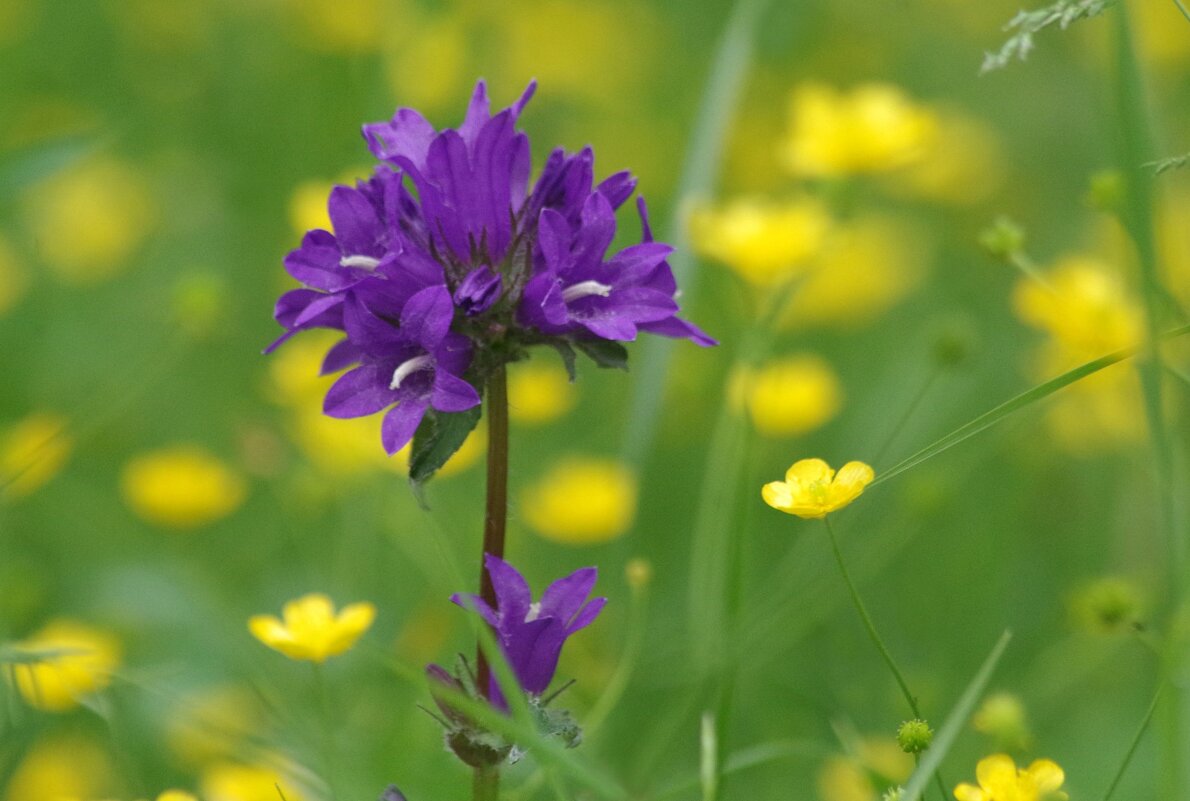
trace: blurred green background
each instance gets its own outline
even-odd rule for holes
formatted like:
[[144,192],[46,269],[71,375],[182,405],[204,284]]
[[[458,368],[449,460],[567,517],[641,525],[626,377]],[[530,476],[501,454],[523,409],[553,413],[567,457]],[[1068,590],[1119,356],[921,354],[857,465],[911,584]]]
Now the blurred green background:
[[[747,422],[717,541],[739,543],[744,579],[738,619],[725,634],[740,672],[726,750],[783,742],[784,756],[730,777],[727,798],[875,799],[909,770],[888,740],[908,711],[849,606],[820,525],[764,508],[758,490],[800,457],[870,461],[878,472],[1017,392],[1124,343],[1103,332],[1112,318],[1128,333],[1139,306],[1135,264],[1109,213],[1115,138],[1108,20],[1043,33],[1027,63],[979,77],[982,52],[999,47],[1018,0],[840,0],[770,4],[761,15],[720,164],[695,164],[717,191],[679,204],[678,181],[730,4],[700,0],[427,3],[410,0],[5,0],[0,11],[0,643],[30,642],[54,620],[74,621],[105,640],[114,676],[81,702],[40,710],[8,682],[0,735],[0,796],[9,800],[152,798],[173,787],[212,801],[273,799],[280,780],[290,801],[329,797],[323,780],[333,773],[338,798],[371,798],[393,781],[414,801],[465,797],[471,777],[443,748],[426,690],[390,667],[444,661],[472,648],[465,613],[449,604],[453,562],[474,582],[482,513],[482,442],[473,442],[427,490],[432,513],[421,512],[370,423],[321,419],[316,333],[262,358],[276,332],[271,304],[291,284],[280,263],[306,228],[321,226],[328,187],[371,170],[358,127],[413,105],[441,128],[458,124],[475,79],[485,77],[498,105],[510,103],[535,76],[540,89],[522,119],[539,165],[551,146],[595,146],[597,175],[632,169],[663,233],[693,213],[696,257],[681,296],[685,315],[723,341],[715,350],[675,345],[648,451],[638,465],[622,459],[641,374],[583,369],[574,387],[560,385],[552,353],[513,368],[511,557],[536,589],[581,565],[598,564],[608,611],[567,646],[559,676],[579,680],[561,699],[584,721],[645,629],[624,693],[581,754],[642,799],[686,783],[677,797],[697,797],[698,719],[710,696],[693,658],[701,633],[688,608],[702,581],[692,530],[723,453],[710,447],[717,419]],[[834,523],[874,616],[933,722],[945,715],[1003,628],[1016,634],[992,686],[1002,696],[959,740],[944,765],[948,781],[972,780],[976,759],[996,750],[1059,761],[1073,798],[1098,795],[1116,768],[1155,688],[1156,658],[1136,631],[1169,595],[1150,451],[1134,370],[1124,364],[1110,378],[1070,390],[872,491]],[[893,113],[919,115],[930,132],[897,162],[823,175],[791,170],[781,155],[810,115],[796,98],[816,86],[845,94],[870,83],[897,86]],[[246,620],[311,591],[375,603],[379,617],[357,648],[326,663],[322,705],[310,667],[268,650],[248,634]],[[1190,105],[1190,24],[1170,2],[1132,2],[1161,156],[1185,151]],[[780,253],[786,244],[825,279],[780,321],[764,364],[749,364],[742,344],[773,284],[749,276],[748,246]],[[1168,288],[1190,300],[1190,183],[1176,171],[1160,176],[1159,234]],[[979,234],[1002,214],[1026,228],[1028,255],[1072,301],[1056,304],[979,247]],[[1157,747],[1145,739],[1119,797],[1152,797]],[[832,221],[820,237],[764,215],[809,199]],[[531,758],[507,772],[509,798],[553,795]],[[1168,384],[1168,418],[1179,465],[1189,444],[1183,383]],[[627,245],[640,229],[624,212],[620,240]],[[795,370],[776,360],[811,353]]]

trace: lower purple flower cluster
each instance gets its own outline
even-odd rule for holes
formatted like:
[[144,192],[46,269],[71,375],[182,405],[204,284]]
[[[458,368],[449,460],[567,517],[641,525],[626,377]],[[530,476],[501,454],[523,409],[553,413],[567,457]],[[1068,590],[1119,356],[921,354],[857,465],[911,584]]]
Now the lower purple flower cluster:
[[704,347],[716,343],[694,325],[677,317],[676,285],[667,259],[673,248],[652,240],[643,199],[638,199],[643,241],[607,256],[617,230],[616,212],[634,192],[636,181],[624,171],[595,184],[591,148],[572,154],[554,149],[530,188],[530,142],[515,124],[536,87],[531,84],[515,105],[491,115],[484,83],[478,83],[462,125],[437,132],[416,110],[400,108],[389,121],[365,125],[362,132],[371,152],[381,163],[369,179],[333,189],[327,204],[333,231],[312,230],[285,259],[286,270],[304,286],[281,296],[274,315],[285,331],[269,351],[297,332],[312,328],[337,329],[346,336],[327,353],[322,369],[328,373],[350,368],[329,390],[323,410],[332,417],[358,417],[389,409],[382,426],[383,445],[391,455],[408,444],[429,410],[450,414],[477,407],[488,371],[521,357],[531,345],[548,344],[566,353],[590,350],[591,343],[632,341],[641,331],[688,339]]

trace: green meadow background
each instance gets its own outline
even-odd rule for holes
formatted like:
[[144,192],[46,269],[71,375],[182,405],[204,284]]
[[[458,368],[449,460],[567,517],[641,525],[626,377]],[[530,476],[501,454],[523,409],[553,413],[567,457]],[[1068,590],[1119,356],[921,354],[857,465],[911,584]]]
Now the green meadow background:
[[[119,664],[108,686],[68,711],[41,710],[0,680],[0,797],[12,801],[150,799],[173,787],[210,801],[276,799],[276,788],[238,768],[272,770],[289,800],[372,798],[393,781],[414,801],[467,798],[471,775],[444,748],[419,668],[474,649],[468,616],[446,600],[477,583],[484,474],[478,452],[429,484],[425,513],[371,435],[310,428],[322,401],[309,358],[260,352],[278,333],[271,304],[291,283],[281,265],[331,184],[371,169],[358,126],[413,105],[441,128],[458,124],[475,81],[485,77],[498,107],[512,102],[532,77],[540,86],[522,118],[538,166],[552,146],[595,147],[597,175],[632,169],[662,237],[680,242],[684,315],[722,341],[718,348],[632,343],[628,374],[582,363],[569,410],[512,423],[509,556],[536,589],[580,566],[598,565],[606,613],[567,645],[558,677],[578,680],[557,702],[596,725],[575,758],[637,799],[699,798],[700,724],[726,674],[735,681],[720,748],[757,762],[726,777],[722,798],[872,801],[913,767],[888,744],[909,711],[846,597],[823,527],[764,507],[758,491],[800,457],[868,461],[880,472],[1007,399],[1084,360],[1038,367],[1049,336],[1014,310],[1022,274],[980,248],[979,234],[1004,215],[1026,230],[1025,250],[1041,272],[1073,254],[1097,261],[1140,303],[1139,271],[1109,212],[1119,130],[1109,15],[1041,33],[1027,61],[981,76],[982,53],[999,47],[1018,0],[840,0],[734,4],[704,0],[547,0],[435,3],[408,0],[5,0],[0,9],[0,485],[0,643],[23,643],[56,618],[82,622],[118,642]],[[1125,422],[1106,435],[1085,408],[1053,396],[874,488],[832,520],[861,592],[932,724],[939,726],[1005,628],[1014,636],[988,689],[1009,706],[1007,721],[964,726],[942,765],[948,785],[973,780],[976,760],[996,751],[1059,762],[1072,798],[1100,798],[1122,760],[1158,684],[1161,618],[1172,594],[1153,455],[1134,368],[1123,364],[1108,418]],[[909,258],[888,256],[894,292],[874,310],[782,325],[766,339],[770,357],[813,352],[836,374],[842,399],[823,423],[792,434],[758,430],[729,392],[758,314],[753,291],[723,259],[697,255],[681,223],[689,209],[743,197],[778,198],[819,195],[842,227],[871,213],[895,218],[913,242]],[[790,131],[790,93],[811,81],[846,91],[869,82],[893,84],[929,113],[965,119],[941,176],[916,182],[897,170],[838,182],[805,182],[783,169],[777,152]],[[1130,2],[1159,157],[1190,150],[1190,24],[1171,2]],[[622,466],[637,497],[612,497],[632,521],[591,544],[529,524],[524,506],[556,463],[593,456]],[[358,645],[315,672],[252,639],[246,620],[311,591],[377,605],[377,620]],[[1163,276],[1184,304],[1190,284],[1190,183],[1175,169],[1157,178]],[[507,798],[590,798],[595,790],[530,755],[504,777]],[[1186,502],[1187,383],[1171,375],[1164,385],[1175,500]],[[1117,798],[1156,798],[1161,720],[1142,740]],[[185,474],[136,472],[150,456],[179,449],[217,466],[192,488]],[[734,615],[700,615],[731,594],[733,553],[740,563]],[[598,515],[600,487],[575,491],[573,515]],[[624,569],[645,559],[652,580],[631,586]],[[640,228],[625,208],[619,241],[628,245]],[[1183,349],[1165,358],[1189,370]],[[706,650],[728,655],[708,669]]]

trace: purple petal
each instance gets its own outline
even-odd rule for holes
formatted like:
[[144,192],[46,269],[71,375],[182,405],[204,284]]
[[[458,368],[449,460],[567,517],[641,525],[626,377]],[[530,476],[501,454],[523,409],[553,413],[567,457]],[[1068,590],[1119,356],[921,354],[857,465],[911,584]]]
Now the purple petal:
[[600,613],[606,604],[607,599],[603,597],[599,597],[594,599],[580,610],[567,627],[566,632],[568,636],[584,628],[594,621]]
[[576,320],[590,332],[598,337],[615,341],[634,341],[637,335],[637,327],[631,320],[624,317],[610,315]]
[[502,559],[491,554],[485,554],[484,561],[498,601],[498,611],[501,622],[522,623],[528,614],[531,601],[531,592],[523,576],[513,567]]
[[480,404],[481,400],[479,394],[470,383],[443,370],[436,370],[430,403],[434,409],[444,412],[460,412],[474,407]]
[[560,618],[566,623],[575,615],[587,598],[597,579],[597,569],[592,566],[578,570],[569,575],[553,582],[543,593],[540,603],[540,615]]
[[370,150],[377,159],[388,161],[395,161],[399,159],[407,159],[419,167],[423,165],[429,145],[435,134],[433,126],[419,113],[412,109],[404,108],[397,111],[390,122],[372,123],[363,126],[362,132]]
[[326,375],[337,372],[359,361],[363,353],[357,345],[348,338],[337,342],[328,352],[321,366],[320,375]]
[[502,277],[484,265],[471,271],[459,285],[454,294],[454,302],[465,315],[470,316],[478,315],[489,308],[499,299],[502,288]]
[[618,209],[631,195],[635,189],[637,182],[629,171],[621,171],[610,176],[600,183],[596,190],[605,196],[614,209]]
[[480,79],[476,85],[463,122],[458,128],[458,132],[466,142],[471,143],[478,134],[481,128],[490,118],[490,104],[486,91],[486,82]]
[[381,437],[385,450],[390,456],[395,454],[409,443],[427,411],[428,403],[422,398],[407,398],[396,405],[386,415],[381,426]]
[[366,364],[342,374],[328,391],[324,401],[324,413],[334,418],[352,418],[374,414],[395,402],[400,396],[388,387],[391,376],[376,364]]
[[402,337],[408,341],[416,342],[426,349],[432,351],[443,341],[450,328],[454,312],[454,307],[449,290],[443,285],[426,288],[416,293],[407,301],[400,317],[400,326]]
[[473,594],[455,593],[449,598],[452,602],[464,609],[474,611],[478,614],[490,625],[494,628],[499,626],[497,615],[491,608],[487,602],[478,595]]
[[654,242],[647,242],[630,246],[619,252],[608,262],[608,266],[619,272],[619,282],[630,284],[637,284],[646,280],[674,249],[666,244]]
[[546,618],[529,622],[517,627],[504,643],[506,656],[522,687],[528,694],[539,695],[547,689],[554,676],[561,650],[567,635],[565,625],[557,618]]
[[318,319],[326,320],[327,316],[337,310],[341,312],[340,308],[344,300],[343,296],[338,294],[324,295],[311,301],[298,315],[292,323],[293,328],[311,327]]
[[523,324],[548,332],[554,332],[569,321],[569,312],[563,299],[561,285],[556,276],[550,272],[543,272],[535,276],[526,284],[518,312],[518,316]]
[[552,209],[545,209],[540,213],[538,225],[538,245],[547,269],[556,273],[564,269],[569,257],[571,242],[571,231],[569,223],[563,215]]
[[377,251],[377,240],[382,231],[381,223],[372,204],[358,191],[352,188],[340,185],[333,188],[328,203],[328,212],[334,228],[337,241],[343,255],[380,255]]
[[675,316],[660,321],[643,323],[638,328],[645,331],[669,337],[687,339],[702,347],[710,347],[718,345],[718,341],[708,335],[695,325]]

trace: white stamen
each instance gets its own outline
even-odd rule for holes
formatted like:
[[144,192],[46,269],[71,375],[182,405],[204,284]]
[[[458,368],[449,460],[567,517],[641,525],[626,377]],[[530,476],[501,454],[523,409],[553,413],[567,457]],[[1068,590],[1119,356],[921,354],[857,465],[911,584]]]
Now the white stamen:
[[394,372],[389,387],[390,391],[398,389],[404,379],[414,372],[431,366],[433,361],[431,356],[427,355],[421,355],[408,360],[400,364]]
[[363,255],[351,255],[343,256],[340,260],[341,267],[357,267],[372,270],[379,266],[380,260],[375,258]]
[[525,619],[525,623],[534,621],[539,618],[541,611],[541,606],[540,602],[530,603],[529,611]]
[[588,280],[570,286],[563,290],[562,297],[565,302],[570,302],[587,296],[596,295],[607,297],[610,293],[612,287],[593,280]]

